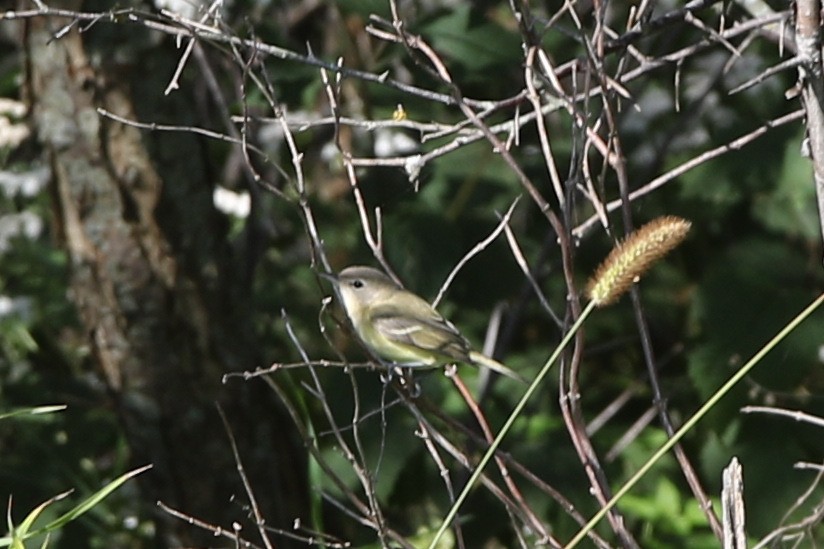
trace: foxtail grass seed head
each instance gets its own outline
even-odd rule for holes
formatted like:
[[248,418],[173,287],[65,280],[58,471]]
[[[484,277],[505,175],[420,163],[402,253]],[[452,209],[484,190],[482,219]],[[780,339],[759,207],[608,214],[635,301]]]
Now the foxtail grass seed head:
[[690,221],[674,216],[664,216],[653,220],[632,233],[622,242],[617,245],[600,265],[587,285],[587,296],[599,307],[613,303],[659,259],[677,246],[686,236],[691,226]]

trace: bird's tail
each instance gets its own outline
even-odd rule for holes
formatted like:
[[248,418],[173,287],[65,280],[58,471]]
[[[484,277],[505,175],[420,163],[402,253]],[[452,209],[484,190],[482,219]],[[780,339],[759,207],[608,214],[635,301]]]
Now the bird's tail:
[[498,373],[525,384],[530,383],[525,378],[499,362],[480,353],[475,351],[470,351],[469,358],[473,364],[486,367]]

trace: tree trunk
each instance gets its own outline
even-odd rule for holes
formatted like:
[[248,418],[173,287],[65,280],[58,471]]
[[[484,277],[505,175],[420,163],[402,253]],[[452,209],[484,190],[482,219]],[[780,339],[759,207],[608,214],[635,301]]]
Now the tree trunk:
[[[135,466],[151,462],[155,467],[141,478],[143,500],[153,506],[159,500],[195,517],[227,528],[233,520],[245,520],[245,496],[234,465],[231,450],[215,409],[215,401],[228,398],[220,380],[225,372],[258,366],[252,332],[243,314],[246,289],[234,287],[230,260],[209,202],[211,187],[208,181],[187,182],[199,197],[198,201],[177,191],[165,211],[186,213],[188,220],[167,219],[163,227],[158,221],[158,206],[164,199],[162,178],[155,169],[138,130],[98,115],[98,106],[128,119],[137,118],[123,78],[110,78],[90,62],[83,35],[76,27],[56,40],[54,33],[71,21],[39,17],[29,20],[26,27],[27,91],[37,135],[53,166],[54,209],[60,235],[71,262],[70,294],[87,335],[93,358],[121,419]],[[254,487],[266,485],[265,494],[257,494],[269,524],[287,525],[305,509],[304,464],[280,429],[271,399],[263,392],[243,398],[236,394],[224,405]],[[214,537],[158,512],[158,543],[164,546],[179,546]],[[213,243],[207,246],[174,246],[190,240]],[[256,385],[247,384],[236,391],[256,391]],[[205,265],[212,265],[211,278],[205,277]]]

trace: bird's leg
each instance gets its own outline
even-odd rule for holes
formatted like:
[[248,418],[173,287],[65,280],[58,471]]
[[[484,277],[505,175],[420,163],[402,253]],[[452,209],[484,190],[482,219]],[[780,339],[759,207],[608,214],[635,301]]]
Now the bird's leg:
[[454,363],[445,365],[444,370],[444,375],[447,377],[452,378],[457,372],[457,364]]
[[420,396],[422,392],[420,384],[416,381],[411,371],[407,371],[409,375],[407,380],[408,390],[409,395],[412,399],[416,399]]

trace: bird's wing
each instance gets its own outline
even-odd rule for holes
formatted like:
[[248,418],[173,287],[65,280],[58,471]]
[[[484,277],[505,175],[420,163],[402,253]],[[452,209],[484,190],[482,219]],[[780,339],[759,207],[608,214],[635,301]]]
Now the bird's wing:
[[424,350],[439,355],[446,359],[453,359],[461,361],[468,361],[469,345],[454,325],[445,319],[427,304],[427,309],[411,310],[406,310],[401,314],[391,309],[383,311],[377,310],[372,316],[372,321],[375,327],[388,339],[396,343]]

